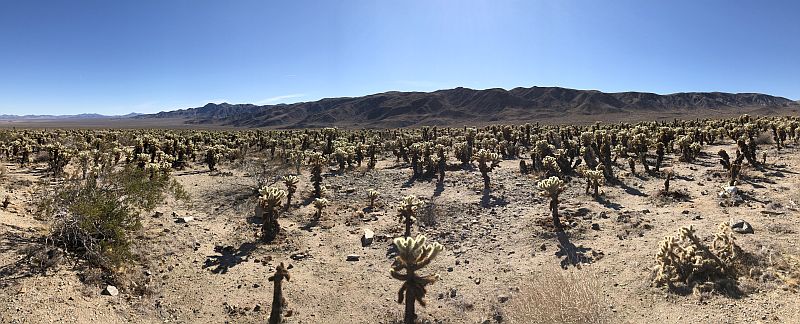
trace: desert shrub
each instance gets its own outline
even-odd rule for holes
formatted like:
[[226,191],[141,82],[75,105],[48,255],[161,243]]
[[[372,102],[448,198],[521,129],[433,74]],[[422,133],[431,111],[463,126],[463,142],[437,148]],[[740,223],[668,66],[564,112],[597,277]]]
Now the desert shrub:
[[518,294],[512,297],[504,311],[510,323],[611,323],[611,317],[599,283],[594,275],[586,275],[587,269],[579,270],[573,270],[551,269],[534,276],[528,280],[523,280]]
[[76,255],[90,264],[112,274],[135,259],[132,253],[133,235],[141,226],[141,212],[153,210],[165,197],[168,193],[180,199],[186,199],[186,194],[177,182],[164,173],[153,173],[130,166],[119,170],[98,174],[91,173],[86,180],[69,180],[59,187],[51,194],[40,201],[39,208],[43,214],[56,216],[47,242]]

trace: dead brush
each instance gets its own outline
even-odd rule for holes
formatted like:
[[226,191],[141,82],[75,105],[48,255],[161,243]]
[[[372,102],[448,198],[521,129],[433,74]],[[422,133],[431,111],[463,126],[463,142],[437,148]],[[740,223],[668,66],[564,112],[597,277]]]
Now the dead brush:
[[510,323],[613,323],[611,315],[596,275],[589,273],[589,269],[577,270],[563,270],[559,268],[553,268],[523,280],[518,294],[513,296],[503,311]]
[[800,292],[800,255],[795,255],[774,250],[772,247],[762,247],[761,250],[751,255],[747,255],[749,266],[749,277],[757,280],[761,282],[776,282],[784,284],[783,289],[795,292]]

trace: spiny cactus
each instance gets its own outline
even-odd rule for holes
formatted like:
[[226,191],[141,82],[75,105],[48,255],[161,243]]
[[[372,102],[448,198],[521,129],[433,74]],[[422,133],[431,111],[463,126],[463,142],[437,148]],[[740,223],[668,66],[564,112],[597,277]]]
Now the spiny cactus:
[[373,189],[369,189],[367,192],[367,196],[369,203],[369,209],[373,211],[374,207],[375,202],[380,195],[380,191],[379,193],[378,191]]
[[283,309],[287,304],[282,292],[282,282],[284,279],[288,281],[290,280],[290,275],[282,261],[276,269],[274,274],[267,279],[274,283],[273,297],[270,315],[268,323],[271,324],[278,324],[282,322]]
[[[398,255],[390,271],[390,275],[396,279],[404,282],[398,292],[398,303],[405,302],[404,323],[408,324],[412,324],[416,322],[415,304],[418,302],[421,306],[425,306],[424,298],[426,294],[426,286],[435,282],[440,279],[438,274],[423,276],[418,275],[416,272],[426,266],[439,255],[444,248],[440,243],[426,244],[426,237],[420,234],[416,238],[408,237],[394,239],[394,243],[398,250]],[[402,273],[403,269],[406,273]]]
[[321,218],[324,208],[328,206],[329,202],[326,198],[317,198],[313,200],[313,205],[315,209],[315,220],[319,220]]
[[278,208],[282,205],[282,201],[286,196],[286,191],[273,187],[265,187],[260,190],[259,203],[259,207],[262,209],[263,213],[262,238],[268,242],[273,240],[277,236],[280,231],[280,226],[278,222],[279,211]]
[[728,154],[724,149],[719,149],[718,154],[720,158],[720,163],[723,167],[725,170],[729,170],[731,164],[730,160],[730,156]]
[[326,159],[321,153],[315,152],[308,155],[308,162],[310,166],[311,175],[311,179],[313,184],[315,198],[321,198],[322,194],[322,185],[321,187],[322,177],[321,173],[322,169],[326,161]]
[[284,186],[285,185],[287,189],[286,200],[287,198],[287,207],[291,207],[291,202],[293,195],[296,191],[297,187],[297,185],[299,182],[299,177],[298,177],[294,175],[287,175],[283,177]]
[[586,194],[589,194],[590,187],[592,190],[592,196],[596,199],[599,195],[599,187],[603,182],[605,178],[603,171],[603,165],[598,165],[596,170],[591,170],[587,169],[583,171],[583,174],[586,179],[587,183],[586,190]]
[[664,188],[663,193],[665,194],[669,193],[670,183],[671,179],[673,176],[673,170],[669,169],[667,171],[666,169],[664,173],[665,175]]
[[560,226],[558,211],[559,196],[564,190],[564,181],[556,177],[551,177],[540,181],[537,185],[540,190],[540,195],[550,198],[550,202],[549,207],[555,225]]
[[209,171],[215,171],[217,165],[222,158],[223,154],[219,147],[210,147],[206,152],[204,163],[208,166]]
[[480,149],[473,157],[473,161],[477,162],[483,179],[484,185],[484,189],[488,190],[490,187],[490,179],[489,174],[494,168],[498,166],[501,161],[500,157],[497,153],[493,153],[488,151],[484,149]]
[[545,176],[549,177],[550,176],[557,176],[560,172],[561,174],[561,170],[555,157],[551,156],[547,156],[542,159],[542,166],[545,172]]
[[690,226],[681,228],[677,236],[667,236],[659,245],[659,250],[656,256],[656,269],[654,284],[658,286],[667,285],[672,289],[677,283],[694,288],[696,292],[708,289],[712,290],[729,290],[735,284],[736,274],[735,263],[738,257],[738,248],[735,243],[729,223],[724,222],[718,225],[718,230],[710,247],[706,245],[696,236],[694,229]]
[[635,175],[636,174],[635,165],[635,158],[631,157],[630,156],[627,160],[631,174]]
[[397,206],[398,214],[398,218],[400,222],[404,224],[405,228],[404,237],[411,237],[411,230],[412,226],[416,219],[416,214],[418,209],[422,207],[422,201],[418,199],[415,195],[410,195],[405,197],[404,197],[402,202]]

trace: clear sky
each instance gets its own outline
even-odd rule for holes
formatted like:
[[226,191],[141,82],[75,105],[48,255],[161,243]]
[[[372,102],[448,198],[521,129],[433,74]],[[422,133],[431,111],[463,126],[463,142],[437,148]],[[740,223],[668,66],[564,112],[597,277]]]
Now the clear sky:
[[48,114],[153,112],[199,106],[209,102],[273,104],[315,100],[326,97],[357,96],[392,90],[425,91],[462,86],[473,88],[551,86],[608,91],[642,91],[664,93],[691,91],[759,92],[800,100],[800,1],[689,0],[685,1],[569,1],[563,0],[541,1],[449,1],[431,0],[409,1],[323,1],[83,0],[0,0],[0,114]]

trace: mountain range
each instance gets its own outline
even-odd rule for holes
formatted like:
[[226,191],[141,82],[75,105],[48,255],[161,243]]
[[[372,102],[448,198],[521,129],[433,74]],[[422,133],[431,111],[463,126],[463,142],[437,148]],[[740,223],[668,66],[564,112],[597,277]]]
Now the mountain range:
[[464,125],[473,124],[534,122],[542,120],[590,120],[625,119],[635,115],[647,120],[653,117],[696,117],[750,113],[763,115],[796,113],[800,107],[800,103],[786,98],[757,93],[693,92],[662,95],[642,92],[627,92],[609,93],[593,90],[580,90],[557,87],[520,87],[509,90],[497,88],[478,90],[460,87],[430,92],[387,92],[358,97],[327,98],[312,102],[270,105],[210,103],[202,107],[184,109],[133,117],[139,119],[166,118],[181,119],[190,124],[208,124],[235,127],[301,128],[334,126],[371,128],[380,127],[407,127],[427,125]]
[[67,115],[12,115],[4,114],[0,115],[0,120],[12,120],[16,121],[21,120],[51,120],[74,119],[96,119],[119,118],[128,118],[138,116],[143,114],[137,113],[132,113],[124,115],[114,115],[114,116],[90,113],[85,114]]

